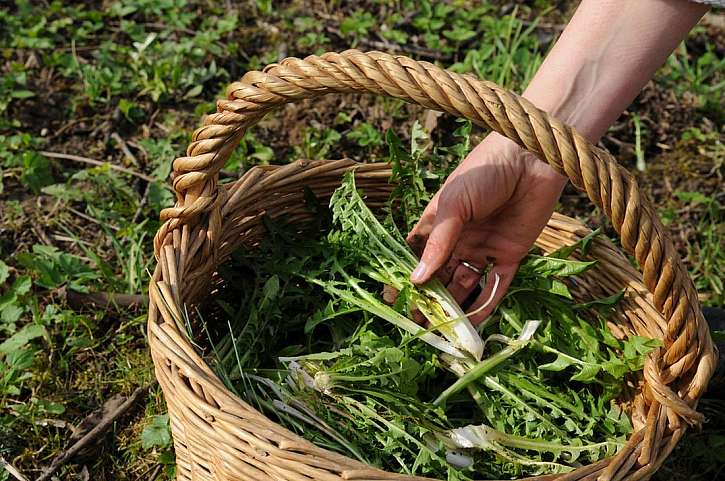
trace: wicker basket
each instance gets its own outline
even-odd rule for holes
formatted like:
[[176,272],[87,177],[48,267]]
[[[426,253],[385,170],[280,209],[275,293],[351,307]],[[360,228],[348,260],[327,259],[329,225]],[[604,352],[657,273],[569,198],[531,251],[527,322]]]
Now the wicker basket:
[[[203,127],[196,131],[186,156],[174,160],[173,185],[177,195],[176,205],[161,212],[163,223],[154,240],[157,264],[150,287],[149,340],[157,377],[167,400],[177,459],[177,480],[261,481],[410,480],[428,479],[388,473],[316,446],[271,421],[228,391],[196,352],[184,329],[181,313],[210,294],[214,271],[237,248],[253,248],[265,234],[261,215],[284,216],[289,222],[308,223],[311,214],[304,209],[303,187],[308,187],[321,198],[330,197],[345,172],[356,166],[356,177],[372,203],[381,202],[390,194],[390,167],[384,164],[357,164],[352,161],[300,161],[280,167],[254,167],[234,184],[219,185],[217,174],[248,128],[271,111],[287,103],[334,93],[368,93],[391,96],[467,119],[506,135],[569,177],[611,220],[625,249],[636,258],[644,274],[634,269],[623,254],[606,240],[596,239],[589,256],[600,261],[595,269],[576,280],[576,295],[609,295],[626,287],[626,295],[610,327],[621,337],[631,333],[663,339],[664,347],[650,354],[632,402],[627,405],[636,430],[619,454],[566,474],[541,477],[559,480],[639,480],[651,477],[690,426],[700,426],[704,417],[694,409],[714,369],[715,353],[698,301],[696,291],[650,201],[642,196],[632,176],[606,152],[594,146],[568,126],[542,112],[526,100],[491,83],[446,71],[428,63],[377,52],[346,51],[301,59],[290,58],[259,71],[250,72],[228,88],[228,99],[218,101],[218,112],[205,118]],[[547,252],[575,241],[590,231],[573,219],[555,213],[536,243]]]

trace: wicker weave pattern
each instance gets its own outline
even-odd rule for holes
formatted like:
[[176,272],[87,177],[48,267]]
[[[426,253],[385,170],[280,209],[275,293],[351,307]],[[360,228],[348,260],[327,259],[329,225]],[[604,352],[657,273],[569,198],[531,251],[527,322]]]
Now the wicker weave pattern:
[[[265,234],[259,218],[264,213],[302,223],[310,220],[302,201],[302,187],[306,186],[322,197],[329,196],[345,172],[356,165],[350,160],[299,162],[282,167],[253,168],[231,187],[218,185],[218,172],[247,129],[269,112],[286,103],[332,93],[358,92],[392,96],[459,116],[502,133],[534,153],[571,179],[612,221],[625,249],[634,255],[643,271],[643,277],[632,269],[622,254],[606,243],[598,243],[591,256],[601,260],[598,277],[584,277],[581,286],[593,292],[613,293],[627,285],[629,294],[617,322],[623,334],[633,332],[663,339],[665,347],[652,354],[646,363],[643,384],[631,409],[637,430],[623,450],[615,456],[567,474],[544,479],[571,480],[636,480],[650,477],[675,446],[688,426],[699,425],[704,418],[694,408],[714,369],[714,349],[697,300],[696,291],[651,203],[641,195],[632,176],[606,152],[593,146],[571,128],[544,113],[524,99],[489,82],[445,71],[431,64],[377,52],[350,51],[300,59],[290,58],[268,67],[262,72],[250,72],[228,88],[228,100],[218,101],[218,113],[205,117],[203,126],[195,132],[186,156],[173,162],[177,205],[162,212],[164,223],[155,237],[155,252],[158,263],[150,289],[149,338],[157,374],[168,403],[177,454],[179,480],[258,480],[423,479],[382,472],[314,446],[277,425],[228,392],[190,345],[180,321],[184,307],[208,294],[213,271],[236,247],[252,248]],[[537,243],[550,251],[587,233],[579,223],[562,216],[554,216]],[[374,205],[390,193],[388,166],[370,163],[356,169],[356,177]]]

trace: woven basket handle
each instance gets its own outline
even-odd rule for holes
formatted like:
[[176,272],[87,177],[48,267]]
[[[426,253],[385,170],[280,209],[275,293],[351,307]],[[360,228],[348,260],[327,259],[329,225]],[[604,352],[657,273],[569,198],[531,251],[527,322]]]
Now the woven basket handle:
[[619,234],[624,248],[635,257],[642,269],[644,283],[653,295],[654,303],[668,323],[662,329],[664,349],[651,357],[645,376],[656,403],[666,407],[671,426],[679,424],[679,418],[694,424],[702,419],[693,407],[705,388],[714,368],[714,358],[712,342],[699,305],[696,290],[650,201],[642,195],[632,175],[618,164],[609,153],[596,147],[570,127],[537,108],[527,100],[492,83],[447,71],[428,63],[382,53],[350,50],[342,53],[329,53],[304,59],[288,58],[261,71],[247,72],[241,80],[230,85],[227,91],[228,99],[218,101],[218,112],[206,117],[202,127],[195,131],[186,156],[175,160],[173,166],[173,185],[177,195],[176,207],[163,210],[160,217],[165,221],[156,238],[156,254],[170,238],[167,234],[181,225],[191,226],[205,237],[204,253],[212,257],[216,255],[225,189],[218,186],[218,173],[248,128],[272,110],[288,103],[332,93],[369,93],[401,99],[467,119],[503,134],[547,162],[558,172],[566,175],[577,188],[585,191],[593,203],[604,210]]

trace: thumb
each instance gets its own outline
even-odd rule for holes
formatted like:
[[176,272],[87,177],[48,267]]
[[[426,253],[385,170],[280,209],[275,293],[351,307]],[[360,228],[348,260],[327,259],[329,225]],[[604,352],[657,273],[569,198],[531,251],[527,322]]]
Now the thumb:
[[441,216],[439,211],[427,241],[420,261],[411,275],[411,280],[416,284],[421,284],[426,282],[446,263],[454,248],[463,227],[463,222],[458,216],[454,216],[449,215],[445,217]]

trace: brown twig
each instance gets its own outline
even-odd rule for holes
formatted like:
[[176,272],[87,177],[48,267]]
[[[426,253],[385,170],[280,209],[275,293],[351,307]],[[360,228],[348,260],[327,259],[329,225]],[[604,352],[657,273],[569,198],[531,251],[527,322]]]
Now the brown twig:
[[66,290],[66,299],[69,305],[76,310],[84,307],[103,308],[107,308],[110,306],[114,306],[122,308],[127,308],[144,306],[148,304],[148,297],[143,295],[115,293],[111,292],[99,292],[81,293],[70,290]]
[[112,132],[111,137],[118,145],[126,157],[137,167],[141,166],[140,165],[136,157],[130,150],[126,142],[117,132]]
[[149,481],[155,481],[158,476],[159,475],[162,468],[162,465],[158,464],[156,467],[149,477]]
[[93,243],[78,238],[74,238],[67,236],[55,233],[53,233],[52,236],[54,240],[62,242],[71,243],[75,243],[82,244],[88,246],[93,246]]
[[74,126],[78,124],[92,119],[92,117],[83,117],[71,120],[65,124],[54,133],[48,137],[49,140],[54,139],[62,135]]
[[41,241],[45,244],[49,246],[53,246],[53,244],[49,238],[45,231],[39,223],[31,227],[32,230]]
[[155,382],[146,386],[137,388],[113,413],[103,419],[92,429],[74,444],[62,452],[53,460],[51,464],[38,479],[37,481],[47,481],[53,474],[59,468],[66,462],[72,458],[92,442],[101,436],[112,426],[115,421],[129,411],[141,396],[145,395]]
[[[46,157],[68,160],[84,163],[97,166],[104,166],[108,165],[110,169],[125,173],[144,180],[147,182],[153,182],[157,180],[152,177],[118,165],[86,157],[49,151],[39,151],[38,153]],[[170,189],[167,185],[166,187]]]
[[106,222],[102,222],[90,216],[71,207],[67,207],[67,210],[79,217],[85,220],[95,224],[107,226],[111,229],[115,231],[119,231],[119,228]]
[[141,215],[144,207],[147,203],[151,184],[147,183],[142,197],[131,221],[132,224],[136,224]]
[[11,475],[18,481],[29,481],[27,477],[26,477],[16,468],[3,457],[0,456],[0,465]]
[[[49,246],[53,246],[53,244],[45,230],[46,225],[45,218],[41,218],[37,215],[32,217],[34,217],[34,221],[31,227],[32,231],[36,236],[39,239],[45,244]],[[42,203],[42,197],[38,197],[36,203],[36,212],[40,212],[43,208]]]

